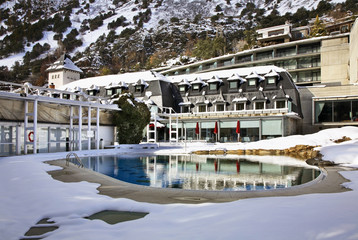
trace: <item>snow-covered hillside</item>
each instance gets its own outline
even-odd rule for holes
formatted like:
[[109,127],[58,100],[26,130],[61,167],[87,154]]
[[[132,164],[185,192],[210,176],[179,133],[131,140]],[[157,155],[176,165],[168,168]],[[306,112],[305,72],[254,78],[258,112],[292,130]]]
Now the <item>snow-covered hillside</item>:
[[[187,45],[191,38],[203,37],[204,33],[214,35],[221,31],[225,34],[232,34],[231,39],[241,39],[243,33],[238,31],[251,26],[244,26],[250,21],[254,21],[253,16],[259,14],[255,11],[259,9],[267,15],[274,9],[278,10],[279,14],[294,13],[300,8],[304,7],[308,10],[316,8],[321,0],[210,0],[90,0],[50,0],[42,1],[32,0],[28,1],[10,0],[0,1],[0,66],[6,66],[10,69],[18,60],[21,64],[26,53],[32,53],[36,44],[49,44],[49,49],[44,47],[29,60],[43,59],[49,54],[53,54],[57,48],[68,51],[74,56],[78,53],[88,52],[76,57],[88,62],[92,62],[99,67],[113,61],[113,55],[118,55],[118,58],[126,58],[136,49],[142,52],[136,54],[132,59],[124,61],[119,65],[134,65],[138,62],[146,61],[149,57],[160,49],[169,49],[177,54]],[[38,25],[43,28],[42,37],[24,35],[18,36],[20,27],[24,28],[25,35],[31,24],[38,31]],[[56,17],[65,22],[67,16],[69,23],[62,32],[56,26]],[[331,0],[330,4],[345,2],[345,0]],[[113,40],[108,42],[108,35],[112,29]],[[14,41],[19,48],[14,49]],[[104,52],[104,56],[94,56]],[[45,21],[42,25],[38,24],[41,20]],[[105,42],[103,46],[99,46],[101,42]],[[217,16],[215,20],[211,18]],[[182,39],[184,34],[186,39]]]

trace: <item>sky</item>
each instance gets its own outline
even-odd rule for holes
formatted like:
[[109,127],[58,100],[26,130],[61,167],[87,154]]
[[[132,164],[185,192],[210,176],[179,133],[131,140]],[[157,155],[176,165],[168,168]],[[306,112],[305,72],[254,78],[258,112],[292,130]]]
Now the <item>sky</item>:
[[[65,158],[66,153],[57,153],[17,156],[0,158],[0,239],[12,240],[21,238],[29,228],[42,219],[49,217],[61,226],[60,228],[47,234],[47,239],[61,240],[70,239],[107,239],[171,239],[358,239],[358,210],[357,206],[358,192],[358,172],[353,168],[358,166],[358,127],[344,127],[343,128],[324,130],[315,134],[291,136],[251,143],[241,143],[221,145],[190,144],[183,148],[166,149],[160,148],[154,151],[158,154],[178,153],[189,152],[195,149],[211,149],[225,146],[229,149],[272,148],[286,148],[297,144],[318,145],[324,159],[336,162],[349,169],[341,174],[350,181],[342,185],[353,190],[341,193],[315,194],[287,197],[253,198],[226,203],[182,204],[157,204],[143,203],[123,198],[116,199],[98,194],[97,188],[100,184],[84,182],[65,183],[52,179],[47,171],[59,169],[59,167],[47,165],[44,161]],[[82,218],[103,210],[112,210],[150,212],[146,217],[136,220],[110,225],[100,220],[90,220]],[[78,152],[79,156],[112,154],[127,150],[99,150]],[[332,141],[344,137],[349,137],[353,140],[337,144]]]

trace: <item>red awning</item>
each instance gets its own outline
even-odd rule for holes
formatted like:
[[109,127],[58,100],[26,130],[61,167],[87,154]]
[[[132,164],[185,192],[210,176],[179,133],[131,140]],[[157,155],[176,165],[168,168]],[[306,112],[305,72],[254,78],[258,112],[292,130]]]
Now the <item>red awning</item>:
[[237,122],[236,133],[239,134],[240,134],[240,121],[238,120]]
[[199,123],[197,121],[195,132],[198,136],[199,134]]
[[214,134],[217,134],[218,132],[218,125],[216,121],[215,123]]

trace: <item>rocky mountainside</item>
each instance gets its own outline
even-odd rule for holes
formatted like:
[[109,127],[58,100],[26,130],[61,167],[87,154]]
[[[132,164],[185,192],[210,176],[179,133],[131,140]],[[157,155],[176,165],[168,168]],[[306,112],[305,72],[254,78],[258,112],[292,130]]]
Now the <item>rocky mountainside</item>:
[[348,10],[356,12],[358,8],[358,0],[204,0],[41,0],[0,0],[0,80],[34,80],[41,85],[45,80],[45,68],[65,50],[84,71],[86,76],[114,73],[121,71],[130,71],[163,66],[163,64],[182,64],[197,59],[217,56],[251,47],[254,39],[255,28],[282,24],[289,21],[295,25],[304,25],[317,15],[332,14],[341,15]]

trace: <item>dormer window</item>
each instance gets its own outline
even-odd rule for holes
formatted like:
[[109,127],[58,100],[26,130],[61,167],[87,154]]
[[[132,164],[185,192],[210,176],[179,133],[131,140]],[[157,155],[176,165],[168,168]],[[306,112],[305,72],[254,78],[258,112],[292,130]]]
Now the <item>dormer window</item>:
[[276,82],[276,77],[270,77],[266,78],[267,80],[267,84],[272,85],[274,85]]
[[248,87],[254,89],[252,88],[256,88],[259,84],[261,82],[265,80],[265,78],[259,75],[255,72],[252,72],[251,74],[246,77],[248,83]]
[[249,86],[253,87],[256,86],[256,81],[258,80],[254,79],[249,79],[248,82],[248,86]]
[[95,85],[91,85],[93,86],[89,86],[91,87],[87,89],[87,93],[89,96],[93,96],[97,95],[98,92],[99,94],[99,87]]
[[209,89],[210,91],[214,91],[218,90],[218,83],[209,83]]
[[182,92],[186,92],[187,88],[185,85],[181,85],[180,87],[179,85],[179,91]]
[[278,80],[279,80],[280,76],[276,71],[272,69],[271,71],[264,76],[266,80],[268,86],[274,86],[276,85]]
[[254,103],[254,109],[256,110],[260,110],[265,109],[265,105],[266,105],[264,101],[258,101]]
[[229,90],[237,90],[243,82],[246,82],[246,80],[237,74],[233,74],[232,76],[227,79],[227,80],[229,83]]
[[181,93],[186,93],[189,89],[191,85],[187,79],[183,79],[182,82],[181,82],[178,84],[179,90]]
[[209,80],[207,81],[209,85],[209,91],[217,91],[219,88],[223,83],[223,82],[218,76],[214,76]]
[[197,78],[192,82],[191,83],[192,88],[193,92],[200,92],[204,86],[208,85],[205,82],[201,81],[203,80],[199,77]]
[[276,100],[275,103],[275,107],[276,109],[280,109],[287,108],[287,100]]
[[195,91],[200,91],[200,84],[194,84],[192,88],[194,92]]
[[238,81],[230,81],[229,84],[229,88],[232,89],[237,89],[238,87]]
[[143,79],[139,79],[134,85],[134,91],[136,94],[143,93],[145,89],[149,86]]
[[112,96],[113,94],[113,89],[106,89],[106,95],[108,96]]
[[144,88],[142,85],[136,85],[135,88],[135,93],[139,93],[143,92]]

